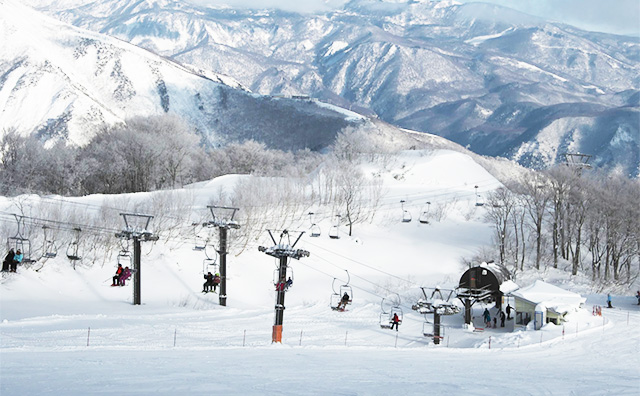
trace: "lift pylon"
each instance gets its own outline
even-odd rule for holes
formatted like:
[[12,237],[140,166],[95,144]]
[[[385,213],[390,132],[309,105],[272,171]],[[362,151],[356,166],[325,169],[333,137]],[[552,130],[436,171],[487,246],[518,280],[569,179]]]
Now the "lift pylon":
[[285,307],[285,297],[286,289],[285,285],[287,273],[287,263],[289,258],[293,258],[298,260],[303,257],[307,257],[311,254],[308,251],[300,249],[293,249],[304,233],[300,232],[294,243],[291,245],[291,233],[287,230],[283,230],[280,235],[280,241],[277,243],[271,230],[267,230],[274,246],[270,247],[259,246],[258,250],[266,254],[279,259],[278,277],[279,281],[276,286],[276,293],[275,316],[272,332],[272,343],[275,342],[281,343],[282,339],[283,319],[283,315]]

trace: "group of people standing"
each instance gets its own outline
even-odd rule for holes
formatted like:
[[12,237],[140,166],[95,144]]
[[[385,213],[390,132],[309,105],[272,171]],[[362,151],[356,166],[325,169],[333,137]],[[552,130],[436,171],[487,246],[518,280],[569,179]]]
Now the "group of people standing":
[[[499,327],[497,325],[498,316],[500,320],[500,327],[505,327],[505,320],[512,320],[511,315],[512,307],[508,304],[506,308],[506,313],[500,309],[497,314],[497,318],[495,315],[493,318],[493,327],[495,328]],[[483,316],[484,323],[486,328],[491,328],[492,326],[491,324],[492,320],[491,315],[488,309],[489,308],[485,308],[482,316]]]
[[24,257],[20,249],[15,250],[11,248],[5,258],[3,262],[2,269],[3,272],[17,272],[17,266],[22,263]]

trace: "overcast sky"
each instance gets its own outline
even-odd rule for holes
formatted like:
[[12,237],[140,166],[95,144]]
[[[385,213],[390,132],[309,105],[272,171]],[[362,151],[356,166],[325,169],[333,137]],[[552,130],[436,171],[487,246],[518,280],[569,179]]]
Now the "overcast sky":
[[[483,2],[494,3],[513,8],[534,15],[555,21],[570,24],[585,30],[590,30],[629,35],[640,36],[640,0],[484,0]],[[277,8],[299,12],[308,12],[325,11],[342,6],[348,0],[186,0],[201,4],[226,4],[233,7],[264,8]],[[457,0],[461,2],[471,2],[477,0]]]

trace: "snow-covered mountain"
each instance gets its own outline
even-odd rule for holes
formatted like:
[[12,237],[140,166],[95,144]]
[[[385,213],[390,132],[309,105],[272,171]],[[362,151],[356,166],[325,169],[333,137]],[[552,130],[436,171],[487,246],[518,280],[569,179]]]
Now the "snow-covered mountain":
[[263,94],[307,95],[348,107],[372,110],[383,120],[408,128],[443,135],[482,154],[506,156],[528,166],[543,167],[561,160],[566,151],[592,154],[596,165],[618,165],[628,174],[637,175],[640,162],[639,127],[640,41],[636,38],[581,31],[570,26],[552,23],[503,7],[477,3],[458,4],[451,1],[406,1],[352,0],[342,10],[318,15],[303,15],[275,10],[262,11],[198,7],[179,0],[67,0],[53,1],[29,0],[38,8],[74,25],[115,36],[186,64],[232,76],[253,91]]
[[0,129],[36,133],[44,140],[64,139],[80,145],[85,144],[106,124],[122,123],[129,117],[168,113],[175,113],[192,123],[210,144],[219,145],[231,140],[252,138],[283,148],[321,148],[330,143],[337,132],[358,117],[355,113],[349,114],[341,109],[307,100],[279,99],[251,94],[232,78],[219,74],[187,67],[116,38],[78,28],[45,16],[12,0],[1,0],[0,5],[0,119]]

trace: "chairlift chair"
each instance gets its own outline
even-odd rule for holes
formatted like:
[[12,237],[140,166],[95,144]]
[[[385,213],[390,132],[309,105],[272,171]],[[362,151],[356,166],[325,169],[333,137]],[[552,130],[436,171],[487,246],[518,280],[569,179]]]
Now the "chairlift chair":
[[321,230],[319,226],[315,223],[313,221],[312,217],[314,214],[314,212],[309,212],[308,214],[311,225],[310,228],[310,236],[313,237],[320,237],[321,235]]
[[[347,273],[347,283],[340,285],[339,288],[335,288],[337,278],[334,278],[332,282],[332,288],[333,292],[331,296],[331,308],[334,310],[345,310],[346,306],[351,304],[353,300],[353,291],[351,286],[349,285],[350,281],[350,276],[347,270],[344,271]],[[346,293],[349,297],[349,299],[345,305],[345,307],[341,309],[338,309],[341,303],[342,297]]]
[[[293,270],[291,266],[287,266],[286,271],[286,275],[284,280],[285,282],[290,278],[293,282],[294,278],[294,275]],[[273,273],[273,283],[276,288],[280,282],[279,271],[279,269],[275,269]]]
[[476,184],[475,188],[476,192],[476,201],[475,206],[480,206],[478,207],[484,206],[484,203],[481,196],[478,193],[478,187]]
[[55,241],[51,240],[47,238],[47,225],[43,226],[44,235],[43,240],[43,258],[55,258],[57,255],[57,246],[55,245]]
[[410,213],[410,212],[405,209],[404,208],[404,204],[406,201],[404,200],[399,201],[401,202],[403,214],[402,222],[407,223],[412,221],[412,217]]
[[426,211],[422,211],[420,216],[419,218],[419,222],[423,224],[429,224],[429,214],[430,202],[426,202],[427,206],[427,210]]
[[403,319],[403,311],[401,307],[401,300],[399,294],[393,292],[393,297],[389,296],[382,299],[381,302],[380,327],[384,329],[389,329],[392,325],[394,314],[397,314],[399,318],[399,324],[401,324]]
[[402,324],[403,318],[403,310],[399,307],[393,307],[387,312],[382,312],[380,315],[380,327],[384,329],[390,329],[392,325],[393,321],[394,314],[398,314],[397,315],[399,319],[398,324]]
[[121,250],[118,254],[117,259],[117,263],[118,265],[122,265],[124,267],[132,267],[133,259],[130,253],[126,250]]
[[203,273],[205,274],[209,272],[213,273],[214,274],[219,273],[219,265],[215,259],[204,258],[203,263]]
[[22,263],[32,263],[37,261],[31,258],[31,244],[29,239],[22,236],[21,231],[21,226],[24,227],[24,216],[21,216],[14,214],[14,216],[17,222],[17,232],[15,236],[7,238],[7,250],[12,249],[16,252],[20,250],[23,255]]
[[207,240],[199,236],[196,236],[195,244],[193,248],[194,251],[204,251],[206,248],[207,244]]
[[334,223],[332,226],[329,231],[329,237],[332,239],[339,239],[339,228],[341,216],[336,214]]
[[67,252],[66,253],[68,258],[72,261],[76,261],[81,260],[81,257],[79,253],[79,244],[81,228],[74,228],[73,230],[76,234],[76,239],[69,244],[67,248]]

